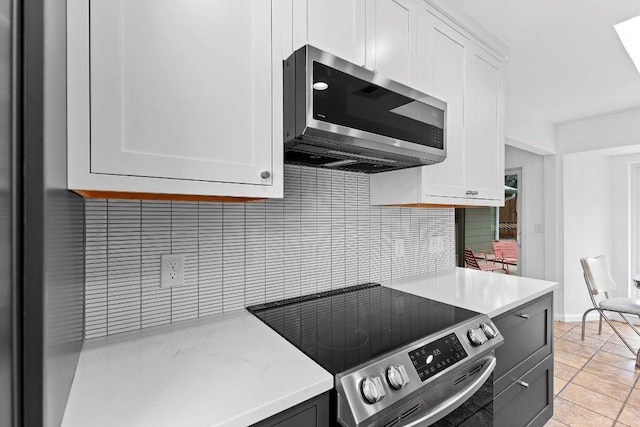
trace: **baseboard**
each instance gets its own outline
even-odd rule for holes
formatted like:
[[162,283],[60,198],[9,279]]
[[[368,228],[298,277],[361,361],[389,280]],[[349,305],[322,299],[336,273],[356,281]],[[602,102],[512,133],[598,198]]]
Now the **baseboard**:
[[[554,314],[554,321],[567,322],[581,322],[583,314]],[[597,321],[599,318],[599,314],[595,311],[591,311],[587,316],[587,321]],[[614,320],[624,322],[624,319],[616,313],[606,313],[610,320]],[[636,316],[628,315],[627,318],[633,323],[640,326],[640,320]]]

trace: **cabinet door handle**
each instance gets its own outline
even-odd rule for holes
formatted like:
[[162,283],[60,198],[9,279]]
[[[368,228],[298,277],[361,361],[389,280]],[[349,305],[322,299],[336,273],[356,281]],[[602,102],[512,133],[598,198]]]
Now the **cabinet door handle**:
[[271,175],[272,174],[268,171],[263,171],[262,173],[261,171],[261,175],[260,173],[261,178],[266,179],[270,177]]
[[466,190],[466,195],[477,195],[478,193],[478,191],[476,191],[468,190],[467,192]]
[[529,383],[519,380],[517,380],[516,383],[520,385],[524,388],[529,388]]
[[524,313],[518,313],[515,315],[524,319],[528,319],[529,317],[529,315]]

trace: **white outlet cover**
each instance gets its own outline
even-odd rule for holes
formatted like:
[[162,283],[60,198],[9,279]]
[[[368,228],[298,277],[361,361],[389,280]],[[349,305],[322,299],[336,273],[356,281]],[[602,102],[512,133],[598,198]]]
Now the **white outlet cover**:
[[399,238],[394,240],[394,258],[400,258],[404,257],[404,240],[403,238]]
[[185,254],[168,254],[161,256],[161,275],[160,286],[165,287],[180,286],[184,284],[184,270]]
[[443,236],[430,236],[428,242],[428,244],[429,252],[434,254],[439,253],[443,253],[444,251],[444,240]]

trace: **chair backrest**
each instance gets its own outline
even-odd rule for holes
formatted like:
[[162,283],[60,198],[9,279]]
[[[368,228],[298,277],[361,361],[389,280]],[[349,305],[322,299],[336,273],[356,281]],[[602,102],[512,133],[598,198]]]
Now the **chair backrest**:
[[494,253],[498,257],[503,258],[518,259],[518,248],[516,240],[493,240],[492,244]]
[[464,251],[464,259],[466,264],[468,268],[479,270],[480,270],[480,267],[471,249],[465,246]]
[[584,273],[585,280],[590,291],[594,295],[616,289],[616,285],[610,273],[607,257],[604,255],[598,255],[600,256],[588,258],[581,258],[580,260]]

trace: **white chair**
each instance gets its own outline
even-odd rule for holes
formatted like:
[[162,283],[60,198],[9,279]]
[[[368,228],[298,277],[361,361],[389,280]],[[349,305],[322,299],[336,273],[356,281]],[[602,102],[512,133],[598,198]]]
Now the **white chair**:
[[617,313],[623,318],[640,337],[640,330],[628,319],[626,315],[637,315],[640,319],[640,300],[622,297],[609,298],[609,292],[615,290],[616,285],[610,273],[607,258],[603,255],[591,258],[581,258],[580,261],[583,269],[585,281],[594,307],[587,310],[584,314],[582,320],[582,340],[584,340],[585,334],[585,323],[587,314],[592,311],[596,310],[600,314],[599,333],[602,334],[602,319],[604,318],[613,330],[636,357],[636,366],[640,368],[640,353],[633,348],[605,314],[605,311]]

